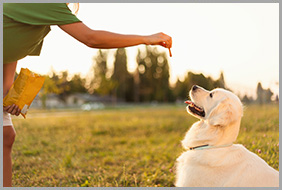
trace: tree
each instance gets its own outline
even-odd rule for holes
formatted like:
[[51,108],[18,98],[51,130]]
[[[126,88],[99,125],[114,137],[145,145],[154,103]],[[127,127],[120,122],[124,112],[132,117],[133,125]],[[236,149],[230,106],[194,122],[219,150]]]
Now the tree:
[[188,72],[185,78],[183,88],[185,88],[189,91],[193,85],[197,85],[202,87],[208,90],[212,90],[214,87],[214,82],[211,77],[205,77],[202,73],[198,74],[196,74],[192,72]]
[[175,98],[174,98],[169,82],[170,74],[168,61],[166,55],[166,53],[162,52],[164,53],[159,53],[158,57],[157,55],[156,65],[156,69],[154,74],[154,78],[156,79],[155,93],[155,99],[158,101],[166,102],[170,101],[174,101]]
[[54,71],[50,71],[52,72],[50,78],[49,76],[45,76],[45,81],[43,86],[40,92],[39,91],[39,96],[41,100],[42,104],[42,108],[46,108],[46,102],[48,93],[49,94],[57,94],[62,101],[64,102],[66,101],[66,97],[73,93],[85,93],[88,91],[85,87],[85,79],[82,79],[80,75],[78,74],[74,75],[71,79],[69,79],[69,75],[67,71],[64,71],[59,74],[61,75],[56,74]]
[[257,97],[256,102],[260,104],[269,103],[271,102],[271,98],[273,94],[273,93],[269,88],[265,90],[264,88],[263,90],[261,83],[259,82],[257,86]]
[[126,52],[124,48],[118,48],[115,54],[114,69],[111,79],[117,84],[116,88],[114,89],[114,93],[115,97],[126,101],[133,101],[133,76],[128,72],[127,65],[127,57]]
[[219,79],[215,80],[214,81],[211,77],[207,77],[202,74],[203,73],[197,74],[196,74],[192,72],[188,72],[183,82],[178,79],[178,80],[176,83],[174,90],[174,94],[177,99],[186,99],[190,90],[193,85],[197,85],[202,87],[208,90],[211,90],[215,88],[226,88],[223,72],[221,72]]
[[242,97],[242,102],[246,104],[250,104],[254,102],[252,101],[254,101],[252,97],[248,97],[247,95],[244,95],[243,99]]
[[179,78],[178,78],[174,88],[174,95],[176,98],[177,99],[183,99],[187,98],[189,90],[185,84],[185,82],[180,80]]
[[[60,93],[58,92],[60,92],[55,80],[54,80],[48,76],[44,76],[45,78],[44,84],[38,95],[41,100],[43,110],[44,108],[45,110],[46,106],[47,95],[51,93],[58,94]],[[56,75],[53,71],[53,76]]]
[[57,80],[57,85],[59,89],[59,93],[58,94],[60,99],[64,102],[66,102],[66,100],[67,96],[71,93],[71,89],[70,84],[68,79],[69,75],[68,77],[68,71],[62,71],[60,75],[58,82]]
[[272,100],[271,99],[272,95],[273,97],[273,92],[268,88],[269,89],[265,90],[265,103],[271,103]]
[[108,78],[107,77],[108,70],[107,65],[107,59],[108,53],[105,51],[99,50],[96,56],[93,57],[93,71],[94,75],[91,81],[91,85],[89,89],[90,93],[93,93],[101,95],[108,95],[112,94],[113,89],[116,87],[116,83]]
[[[60,77],[59,75],[57,75],[53,70],[52,75],[50,78],[46,76],[46,79],[44,83],[43,90],[44,90],[43,94],[47,95],[49,93],[53,93],[58,94],[59,98],[64,102],[66,101],[66,97],[71,93],[71,89],[70,84],[68,78],[68,71],[63,71],[60,73]],[[44,97],[42,94],[42,98]]]
[[87,91],[86,87],[85,89],[85,84],[86,80],[82,78],[81,77],[79,74],[75,74],[69,82],[70,89],[70,93],[86,93]]
[[256,89],[257,93],[257,100],[256,100],[259,104],[263,104],[263,89],[261,83],[259,82],[257,86],[257,91]]
[[213,88],[225,88],[226,90],[225,80],[224,79],[224,75],[222,71],[220,74],[220,75],[219,79],[215,81],[214,82],[213,86],[215,87]]
[[275,102],[279,104],[279,96],[277,94],[275,97]]
[[151,101],[155,100],[160,101],[170,101],[173,99],[173,95],[169,85],[169,78],[170,76],[169,71],[169,67],[166,55],[165,53],[159,53],[156,48],[146,47],[145,52],[138,51],[137,57],[137,61],[138,67],[137,66],[138,77],[139,83],[137,83],[138,87],[139,95],[139,100],[143,102],[144,101]]
[[90,89],[91,93],[94,93],[94,91],[99,89],[100,87],[101,89],[101,85],[106,78],[106,74],[108,70],[107,67],[107,52],[103,52],[100,50],[99,50],[96,56],[93,57],[93,71],[94,75],[91,81],[91,84]]

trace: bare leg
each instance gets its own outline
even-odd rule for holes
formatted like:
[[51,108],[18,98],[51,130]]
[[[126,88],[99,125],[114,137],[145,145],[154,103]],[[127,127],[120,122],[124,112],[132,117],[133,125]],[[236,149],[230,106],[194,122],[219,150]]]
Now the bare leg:
[[13,127],[14,126],[4,126],[3,129],[3,186],[6,187],[11,187],[12,185],[12,156],[11,158],[12,146],[13,144],[15,139],[16,133]]
[[[4,126],[3,129],[3,186],[6,187],[12,186],[12,161],[11,156],[12,150],[12,146],[14,142],[16,133],[13,127],[14,126]],[[3,64],[3,97],[5,97],[13,83],[14,79],[15,72],[17,64],[17,62],[7,64]]]

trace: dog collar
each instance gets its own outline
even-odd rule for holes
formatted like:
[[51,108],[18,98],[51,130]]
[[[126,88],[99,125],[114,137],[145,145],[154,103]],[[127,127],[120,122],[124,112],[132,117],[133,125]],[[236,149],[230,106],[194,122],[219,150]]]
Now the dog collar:
[[213,146],[207,145],[209,144],[193,147],[191,147],[187,150],[197,150],[210,149],[219,148],[228,147],[233,145],[233,143],[228,144],[215,146]]

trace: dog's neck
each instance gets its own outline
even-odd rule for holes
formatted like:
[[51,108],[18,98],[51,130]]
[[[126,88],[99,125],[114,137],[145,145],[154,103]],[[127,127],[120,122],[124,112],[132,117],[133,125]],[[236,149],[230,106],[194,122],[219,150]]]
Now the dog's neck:
[[238,135],[239,131],[239,129],[240,121],[236,122],[233,124],[229,126],[222,128],[224,127],[209,126],[205,121],[201,120],[193,124],[186,134],[184,139],[182,142],[183,147],[188,150],[192,147],[196,147],[205,145],[210,146],[219,146],[231,144],[235,141]]
[[188,151],[189,150],[200,150],[209,149],[213,149],[220,148],[229,147],[233,145],[233,143],[229,143],[231,144],[216,145],[218,146],[205,145],[194,147],[189,147]]

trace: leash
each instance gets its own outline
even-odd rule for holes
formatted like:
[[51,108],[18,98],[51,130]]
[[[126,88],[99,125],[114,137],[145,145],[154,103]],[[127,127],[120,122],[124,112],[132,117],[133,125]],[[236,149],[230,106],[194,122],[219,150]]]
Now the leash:
[[219,148],[228,147],[233,145],[233,143],[229,143],[231,144],[222,145],[214,146],[207,145],[209,144],[193,147],[191,147],[187,150],[199,150],[210,149]]

